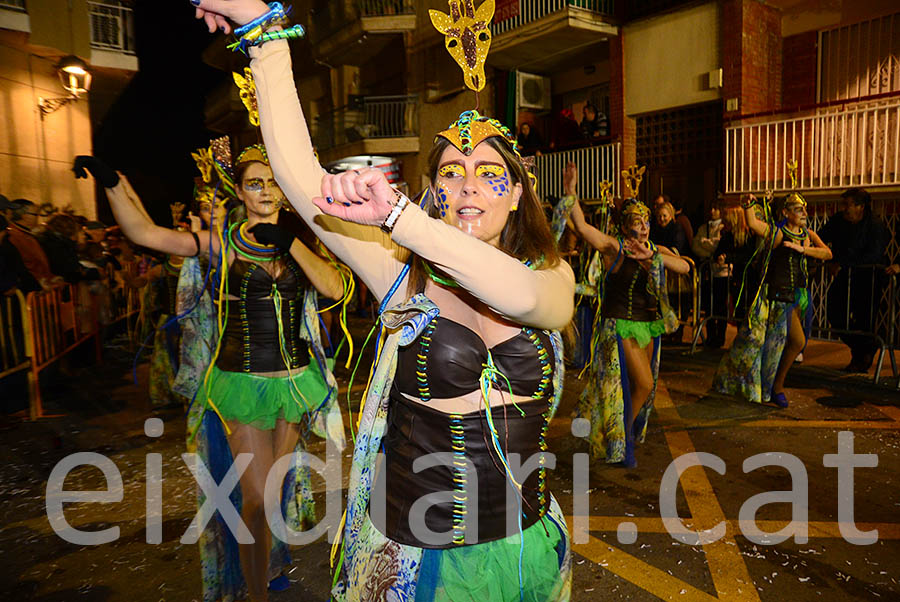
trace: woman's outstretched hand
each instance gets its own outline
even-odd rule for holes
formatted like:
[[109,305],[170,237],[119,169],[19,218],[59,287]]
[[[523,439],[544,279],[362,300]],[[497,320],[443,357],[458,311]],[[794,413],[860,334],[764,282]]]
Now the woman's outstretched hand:
[[383,172],[377,169],[368,168],[360,170],[353,170],[337,174],[326,174],[321,181],[321,196],[312,199],[313,203],[324,213],[344,220],[367,225],[380,226],[390,213],[397,201],[397,194],[387,181]]
[[231,33],[232,29],[229,20],[241,26],[268,12],[268,5],[261,0],[189,0],[195,8],[195,17],[205,21],[211,34],[218,29],[227,34]]
[[83,155],[80,155],[75,157],[72,169],[75,175],[76,179],[87,178],[87,171],[105,188],[114,188],[119,182],[119,177],[116,171],[111,168],[105,163],[96,157]]

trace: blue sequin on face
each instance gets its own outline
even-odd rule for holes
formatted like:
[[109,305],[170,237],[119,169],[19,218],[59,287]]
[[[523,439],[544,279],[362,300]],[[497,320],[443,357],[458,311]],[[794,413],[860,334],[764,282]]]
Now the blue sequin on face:
[[438,203],[438,208],[439,208],[441,217],[446,217],[446,212],[449,208],[449,204],[447,201],[447,190],[443,186],[439,184],[436,191]]
[[488,180],[488,184],[492,187],[493,191],[499,196],[504,196],[509,190],[509,181],[508,177],[505,173],[502,177],[495,178]]

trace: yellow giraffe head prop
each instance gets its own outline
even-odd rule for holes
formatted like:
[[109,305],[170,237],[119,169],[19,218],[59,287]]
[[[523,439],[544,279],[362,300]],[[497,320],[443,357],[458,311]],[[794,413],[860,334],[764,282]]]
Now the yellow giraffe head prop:
[[622,170],[621,174],[624,181],[624,185],[626,190],[626,198],[637,198],[638,192],[647,166],[638,167],[637,165],[631,165],[627,170]]
[[445,38],[445,46],[450,54],[463,70],[466,86],[477,92],[483,89],[485,84],[484,64],[489,51],[491,40],[490,22],[493,18],[495,6],[494,0],[485,0],[476,11],[473,5],[473,0],[448,0],[450,11],[449,15],[437,10],[428,10],[433,25]]

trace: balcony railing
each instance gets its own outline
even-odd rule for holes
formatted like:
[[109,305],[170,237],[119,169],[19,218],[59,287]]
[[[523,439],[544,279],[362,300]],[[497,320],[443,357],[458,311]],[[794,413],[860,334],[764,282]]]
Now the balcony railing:
[[836,103],[812,108],[804,113],[743,120],[725,128],[725,184],[727,193],[757,192],[766,190],[783,191],[792,187],[786,164],[792,158],[798,162],[797,184],[800,189],[842,189],[853,186],[883,186],[900,185],[900,95],[866,101]]
[[578,193],[580,198],[587,200],[600,198],[600,181],[605,180],[613,182],[612,192],[615,197],[620,197],[620,172],[621,142],[545,154],[535,159],[535,174],[538,179],[538,193],[543,198],[550,196],[560,197],[564,195],[563,186],[563,174],[567,163],[571,161],[577,165],[579,172]]
[[128,54],[135,54],[134,29],[134,17],[132,8],[121,3],[110,3],[88,2],[91,28],[91,46],[98,49],[116,51]]
[[403,96],[370,96],[361,98],[357,104],[340,108],[317,117],[313,134],[314,144],[320,149],[327,149],[351,142],[373,138],[418,137],[417,96],[413,95]]
[[491,26],[492,34],[496,36],[504,33],[570,7],[583,9],[592,12],[608,16],[613,16],[615,11],[615,0],[518,0],[518,10],[513,6],[512,14],[508,14],[502,11],[498,11]]
[[0,0],[0,8],[13,10],[21,12],[26,12],[25,0]]
[[311,42],[315,44],[335,33],[350,23],[364,17],[384,17],[415,14],[415,0],[358,0],[354,3],[338,2],[330,0],[326,2],[318,2],[312,15],[310,33]]

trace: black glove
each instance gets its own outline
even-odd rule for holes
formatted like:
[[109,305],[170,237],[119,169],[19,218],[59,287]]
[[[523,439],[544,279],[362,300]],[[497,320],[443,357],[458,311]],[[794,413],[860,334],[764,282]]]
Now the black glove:
[[259,223],[249,229],[248,232],[252,233],[259,243],[269,245],[273,245],[285,251],[289,251],[295,237],[293,233],[275,224],[267,223]]
[[96,157],[80,155],[76,156],[72,170],[75,174],[76,178],[87,178],[87,170],[105,188],[113,188],[118,184],[119,178],[118,173]]

